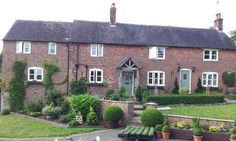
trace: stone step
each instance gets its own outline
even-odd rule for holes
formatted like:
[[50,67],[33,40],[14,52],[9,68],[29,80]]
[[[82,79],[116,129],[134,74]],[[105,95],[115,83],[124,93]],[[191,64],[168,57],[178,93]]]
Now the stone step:
[[130,121],[127,123],[130,124],[141,125],[141,122],[140,117],[132,117]]
[[140,116],[142,114],[143,110],[134,110],[134,117]]
[[144,108],[145,107],[141,104],[134,104],[134,110],[143,110]]

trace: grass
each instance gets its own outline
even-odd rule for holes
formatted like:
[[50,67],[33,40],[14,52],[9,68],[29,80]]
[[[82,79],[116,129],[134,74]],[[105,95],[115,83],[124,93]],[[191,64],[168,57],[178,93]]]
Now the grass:
[[165,111],[162,111],[163,114],[183,115],[186,116],[193,116],[209,118],[225,119],[234,120],[236,119],[236,104],[230,104],[226,105],[215,105],[199,106],[195,106],[177,107],[172,107],[173,109]]
[[0,118],[0,137],[5,138],[30,138],[47,137],[66,136],[73,134],[89,132],[100,130],[102,130],[99,128],[66,128],[60,127],[46,123],[38,121],[31,120],[26,118],[15,115],[7,115],[5,116],[1,115]]

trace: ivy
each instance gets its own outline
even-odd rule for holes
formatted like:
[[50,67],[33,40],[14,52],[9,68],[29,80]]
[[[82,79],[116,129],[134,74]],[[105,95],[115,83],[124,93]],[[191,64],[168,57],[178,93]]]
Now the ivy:
[[25,73],[26,63],[22,61],[15,61],[13,64],[12,69],[12,73],[13,77],[12,78],[9,82],[9,86],[8,88],[10,96],[10,106],[12,111],[18,111],[23,109],[24,100],[26,91],[26,77]]
[[46,72],[43,82],[44,87],[48,90],[48,89],[52,89],[53,87],[52,75],[55,73],[60,71],[59,67],[55,64],[54,63],[50,63],[46,62],[44,63],[44,67],[46,71]]
[[235,73],[230,71],[226,71],[222,74],[222,78],[225,85],[229,87],[233,86],[235,82]]

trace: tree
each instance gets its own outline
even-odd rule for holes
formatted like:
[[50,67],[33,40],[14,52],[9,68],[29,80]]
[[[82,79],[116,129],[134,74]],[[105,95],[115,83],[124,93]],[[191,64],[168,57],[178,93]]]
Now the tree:
[[174,86],[173,93],[178,94],[179,92],[179,87],[177,78],[176,77],[174,84]]
[[236,40],[236,30],[231,31],[229,32],[231,41],[235,44]]

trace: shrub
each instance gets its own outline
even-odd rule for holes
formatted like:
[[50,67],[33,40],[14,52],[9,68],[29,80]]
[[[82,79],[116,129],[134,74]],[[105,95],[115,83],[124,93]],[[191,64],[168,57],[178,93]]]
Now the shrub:
[[229,87],[233,86],[235,82],[235,73],[230,71],[225,71],[222,75],[222,79],[225,85]]
[[193,135],[196,136],[202,136],[202,129],[200,128],[196,128],[194,129],[193,130]]
[[158,110],[153,108],[149,108],[145,110],[144,110],[142,114],[141,115],[141,121],[144,126],[148,126],[155,127],[155,125],[160,124],[164,123],[163,122],[163,114]]
[[86,80],[87,79],[81,78],[80,80],[76,81],[72,81],[70,84],[70,92],[75,95],[78,95],[86,93],[87,84],[88,84]]
[[138,86],[135,92],[135,96],[138,97],[141,102],[142,98],[143,90],[141,86]]
[[90,107],[90,111],[86,117],[86,121],[88,124],[89,125],[97,125],[98,123],[98,117],[96,113],[94,111],[92,107]]
[[25,112],[26,110],[27,114],[29,114],[33,112],[33,113],[36,112],[40,112],[41,113],[43,108],[43,104],[42,101],[36,101],[38,102],[31,101],[27,103],[25,107]]
[[116,92],[112,89],[108,89],[105,94],[105,98],[108,99],[110,99],[112,95],[116,94],[114,93]]
[[53,106],[60,106],[64,99],[63,100],[63,95],[59,90],[55,89],[50,89],[49,91],[48,89],[46,103],[49,104],[53,104]]
[[79,121],[78,123],[75,119],[72,119],[72,120],[68,122],[68,126],[72,127],[77,126],[79,125]]
[[197,94],[179,95],[171,94],[168,94],[164,95],[157,95],[159,96],[152,95],[147,98],[148,103],[150,101],[158,103],[159,105],[163,105],[180,104],[207,104],[216,103],[220,103],[224,102],[224,95],[222,94]]
[[202,85],[201,79],[199,78],[198,77],[197,85],[197,89],[194,91],[197,93],[203,93],[204,89]]
[[189,89],[187,88],[181,88],[180,90],[179,88],[179,93],[182,94],[189,94]]
[[200,117],[195,117],[193,118],[192,119],[191,124],[193,128],[199,128],[200,126]]
[[236,134],[231,134],[230,137],[230,139],[236,139]]
[[111,96],[111,100],[118,101],[119,101],[119,96],[116,94],[112,94]]
[[37,117],[42,115],[42,113],[40,112],[29,112],[28,115],[33,117]]
[[10,113],[10,109],[5,109],[3,110],[2,110],[1,114],[4,115],[9,115]]
[[124,87],[121,87],[119,91],[119,96],[122,98],[126,98],[128,96],[128,92],[126,91]]
[[164,125],[162,129],[162,132],[167,133],[171,132],[170,131],[170,126],[168,125]]
[[161,124],[159,124],[155,126],[155,131],[162,131],[163,125]]
[[174,87],[173,92],[174,94],[178,94],[179,92],[179,87],[177,78],[175,78]]
[[69,101],[65,99],[61,104],[61,106],[60,106],[62,110],[62,114],[65,115],[71,112],[70,102]]
[[229,94],[224,97],[231,100],[236,100],[236,94]]
[[51,104],[50,106],[43,108],[42,113],[43,115],[56,117],[61,114],[62,110],[60,107],[53,107]]
[[230,131],[231,134],[236,134],[236,127],[233,127]]
[[67,123],[75,118],[74,114],[71,113],[67,115],[62,115],[59,117],[59,121],[64,122],[62,123]]
[[80,96],[73,95],[70,100],[70,105],[73,113],[76,115],[77,115],[80,111],[83,117],[84,121],[86,121],[86,117],[89,112],[90,108],[91,107],[92,107],[95,113],[99,113],[99,104],[100,102],[98,98],[97,97],[86,94],[84,95],[78,95]]
[[105,121],[113,121],[115,122],[120,120],[121,118],[122,120],[123,115],[123,113],[122,109],[118,106],[114,106],[113,105],[105,107],[103,114],[103,117]]

